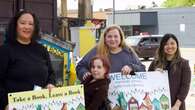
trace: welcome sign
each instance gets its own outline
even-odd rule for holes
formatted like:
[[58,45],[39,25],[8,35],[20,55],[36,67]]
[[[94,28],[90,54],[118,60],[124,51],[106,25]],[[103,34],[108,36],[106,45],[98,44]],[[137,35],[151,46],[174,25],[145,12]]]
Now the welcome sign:
[[9,110],[85,110],[84,95],[84,90],[83,85],[80,85],[76,86],[72,86],[57,88],[53,88],[50,93],[47,89],[44,90],[34,91],[20,92],[16,93],[12,93],[8,94],[9,106]]
[[114,73],[110,74],[111,83],[110,84],[109,89],[109,93],[108,93],[111,104],[113,109],[120,108],[123,110],[170,110],[171,108],[170,92],[169,87],[168,77],[168,73],[166,72],[161,72],[155,71],[157,72],[137,72],[136,75],[121,75],[121,73]]

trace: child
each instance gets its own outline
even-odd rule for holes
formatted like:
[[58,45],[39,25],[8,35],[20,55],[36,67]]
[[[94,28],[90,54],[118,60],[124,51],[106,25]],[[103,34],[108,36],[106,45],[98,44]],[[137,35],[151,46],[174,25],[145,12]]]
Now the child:
[[85,96],[85,102],[86,110],[105,110],[110,109],[107,103],[108,102],[107,99],[108,94],[109,82],[108,75],[110,67],[109,63],[106,59],[102,57],[97,56],[93,58],[92,58],[90,62],[90,71],[91,75],[83,82],[84,86]]

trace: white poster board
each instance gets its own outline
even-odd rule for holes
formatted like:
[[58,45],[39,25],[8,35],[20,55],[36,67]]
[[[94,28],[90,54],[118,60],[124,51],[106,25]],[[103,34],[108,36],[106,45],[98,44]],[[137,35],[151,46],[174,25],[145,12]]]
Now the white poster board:
[[168,73],[166,72],[137,72],[136,75],[121,75],[121,73],[116,73],[110,74],[111,83],[110,84],[108,96],[110,101],[111,101],[112,108],[115,108],[120,107],[124,110],[170,110],[171,106],[170,94],[168,78]]

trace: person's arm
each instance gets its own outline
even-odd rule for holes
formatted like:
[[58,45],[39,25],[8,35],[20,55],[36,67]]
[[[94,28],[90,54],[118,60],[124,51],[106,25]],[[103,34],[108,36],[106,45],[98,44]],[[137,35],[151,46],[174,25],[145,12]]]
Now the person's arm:
[[132,62],[131,61],[129,65],[133,70],[135,72],[141,72],[145,71],[145,67],[138,58],[133,52],[130,52],[130,58]]
[[109,92],[105,89],[105,85],[104,87],[100,87],[99,90],[98,89],[96,93],[94,93],[94,96],[91,102],[90,103],[90,104],[87,108],[86,110],[98,110],[98,108],[102,105],[105,100],[107,96],[107,92]]
[[4,110],[6,105],[7,105],[7,94],[5,88],[5,84],[4,86],[6,76],[5,75],[8,68],[9,60],[9,54],[8,50],[5,46],[1,46],[3,47],[0,47],[0,110]]
[[181,101],[181,102],[185,102],[184,101],[189,91],[191,78],[191,72],[190,68],[189,63],[188,61],[184,61],[182,66],[182,70],[181,83],[180,89],[177,95],[177,99]]
[[92,57],[94,57],[96,54],[96,48],[93,49],[84,56],[81,61],[77,64],[76,69],[77,76],[81,82],[82,80],[83,82],[83,78],[84,74],[89,73],[90,69],[89,71],[89,63]]

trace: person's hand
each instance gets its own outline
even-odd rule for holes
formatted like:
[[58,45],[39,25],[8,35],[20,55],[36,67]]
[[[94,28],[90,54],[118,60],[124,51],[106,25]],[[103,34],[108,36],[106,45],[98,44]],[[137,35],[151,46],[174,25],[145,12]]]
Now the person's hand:
[[8,104],[5,108],[5,110],[9,110],[8,106],[9,108]]
[[165,71],[161,68],[156,68],[155,71],[158,71],[162,73]]
[[53,84],[49,84],[45,87],[49,90],[50,93],[53,87],[54,89],[55,87]]
[[90,72],[86,72],[83,77],[83,80],[86,80],[90,75],[91,77],[91,73]]
[[131,73],[133,70],[132,68],[127,65],[123,66],[123,68],[121,70],[121,71],[123,75],[127,75]]
[[173,110],[179,110],[180,106],[176,104],[170,109]]
[[180,106],[182,102],[178,99],[177,99],[174,105],[171,109],[172,110],[179,110]]

